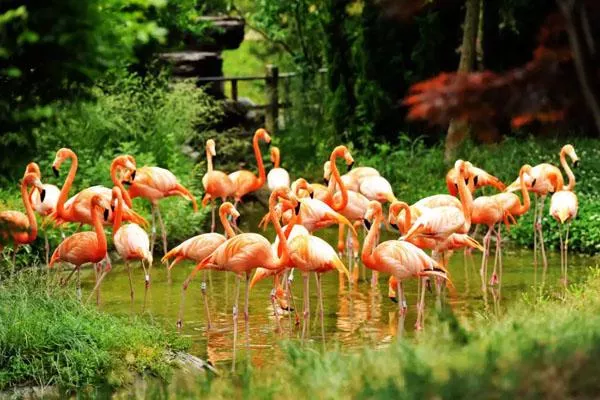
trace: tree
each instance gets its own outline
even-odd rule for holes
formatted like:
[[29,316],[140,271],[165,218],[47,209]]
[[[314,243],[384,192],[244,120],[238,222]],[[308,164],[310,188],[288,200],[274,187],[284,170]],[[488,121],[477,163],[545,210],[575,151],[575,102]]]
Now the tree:
[[442,74],[432,79],[414,84],[404,102],[409,108],[408,118],[412,120],[426,120],[431,123],[441,125],[453,120],[467,121],[482,129],[493,129],[498,122],[508,118],[515,128],[536,121],[543,123],[554,123],[569,117],[581,119],[591,118],[600,134],[600,110],[598,96],[600,85],[598,81],[598,56],[595,39],[600,33],[600,4],[593,0],[558,0],[558,8],[548,16],[539,33],[538,44],[532,60],[523,66],[501,73],[485,72]]

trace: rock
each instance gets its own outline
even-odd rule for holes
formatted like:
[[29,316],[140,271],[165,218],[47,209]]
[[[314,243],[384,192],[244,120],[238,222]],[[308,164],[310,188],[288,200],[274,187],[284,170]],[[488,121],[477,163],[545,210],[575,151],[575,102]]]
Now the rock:
[[241,18],[228,16],[202,16],[199,21],[206,22],[210,22],[211,26],[207,30],[201,41],[189,36],[184,39],[187,48],[191,49],[207,51],[219,51],[227,49],[237,49],[244,39],[245,20]]
[[[182,51],[178,52],[158,53],[158,58],[172,67],[172,73],[175,78],[185,78],[218,77],[223,75],[222,67],[223,61],[219,53],[200,51]],[[208,83],[198,82],[198,85],[204,88],[206,92],[218,98],[223,98],[223,82],[212,82]]]

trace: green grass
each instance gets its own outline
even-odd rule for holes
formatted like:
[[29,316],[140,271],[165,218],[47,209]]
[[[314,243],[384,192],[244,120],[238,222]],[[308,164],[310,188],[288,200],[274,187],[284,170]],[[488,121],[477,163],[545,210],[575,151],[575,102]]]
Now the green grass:
[[586,285],[569,290],[564,300],[548,295],[524,299],[499,320],[481,320],[471,326],[461,326],[451,313],[441,314],[438,321],[431,321],[415,341],[406,339],[382,349],[369,349],[348,353],[337,350],[322,354],[317,350],[290,343],[284,345],[287,358],[275,367],[246,370],[232,380],[216,379],[205,381],[203,388],[215,398],[257,398],[264,399],[309,398],[329,399],[346,398],[386,398],[411,399],[434,398],[454,399],[513,398],[592,398],[597,396],[600,386],[597,374],[600,364],[600,270],[594,269]]
[[170,353],[185,350],[189,344],[174,334],[168,334],[155,323],[142,317],[121,318],[99,312],[94,306],[82,306],[68,291],[46,283],[46,275],[39,276],[39,270],[25,273],[14,281],[5,281],[0,290],[0,390],[23,385],[34,385],[38,386],[55,385],[64,390],[99,384],[118,386],[132,382],[136,374],[149,374],[168,379],[171,368]]

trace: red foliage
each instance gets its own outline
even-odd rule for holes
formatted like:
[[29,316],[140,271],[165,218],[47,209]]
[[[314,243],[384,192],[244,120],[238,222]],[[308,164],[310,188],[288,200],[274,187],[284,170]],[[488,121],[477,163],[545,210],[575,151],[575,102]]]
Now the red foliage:
[[[565,27],[565,21],[561,14],[556,13],[549,16],[542,27],[538,37],[538,47],[535,51],[533,60],[522,67],[502,73],[496,73],[488,71],[471,73],[443,73],[436,77],[413,85],[404,101],[405,105],[409,107],[408,118],[412,120],[425,120],[432,124],[446,125],[452,119],[468,121],[479,126],[490,127],[500,119],[510,118],[513,126],[518,127],[536,121],[545,123],[558,121],[564,118],[570,111],[583,105]],[[598,11],[598,7],[592,7],[587,11]],[[590,15],[600,18],[600,13],[596,12]]]

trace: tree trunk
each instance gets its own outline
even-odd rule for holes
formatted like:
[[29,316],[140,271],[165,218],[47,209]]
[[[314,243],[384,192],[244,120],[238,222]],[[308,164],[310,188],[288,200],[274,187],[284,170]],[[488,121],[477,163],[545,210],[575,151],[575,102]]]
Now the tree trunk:
[[[480,7],[480,0],[466,0],[466,7],[465,20],[463,28],[463,35],[461,49],[460,47],[461,54],[459,63],[458,72],[468,72],[472,71],[476,54],[476,42],[479,25]],[[445,144],[445,158],[446,162],[452,162],[455,156],[457,150],[467,136],[469,127],[466,122],[457,120],[452,120],[449,126]]]

